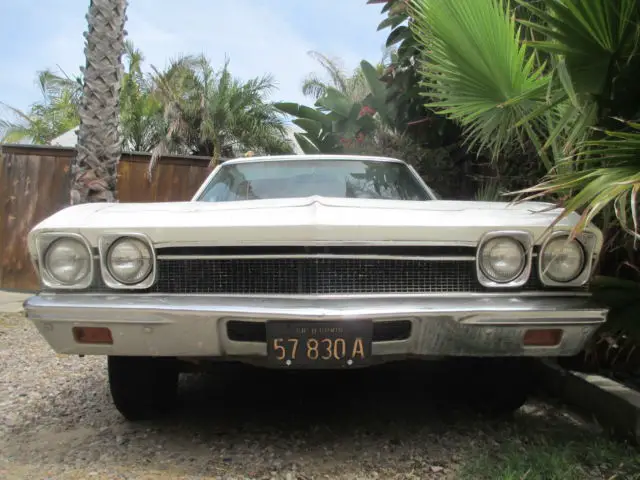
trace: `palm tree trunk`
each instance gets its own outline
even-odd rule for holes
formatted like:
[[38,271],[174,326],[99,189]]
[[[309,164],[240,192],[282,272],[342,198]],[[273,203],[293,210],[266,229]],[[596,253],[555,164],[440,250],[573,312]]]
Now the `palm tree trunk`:
[[119,128],[119,93],[123,68],[121,58],[124,51],[124,43],[127,0],[91,0],[87,17],[89,30],[85,33],[86,42],[85,51],[86,65],[83,70],[84,82],[81,106],[79,110],[80,122],[78,134],[77,153],[71,168],[72,181],[70,195],[71,204],[91,202],[115,202],[116,180],[116,171],[121,151]]
[[220,138],[215,138],[214,141],[212,156],[210,160],[209,167],[211,169],[215,168],[220,162],[221,154],[221,145],[222,143]]

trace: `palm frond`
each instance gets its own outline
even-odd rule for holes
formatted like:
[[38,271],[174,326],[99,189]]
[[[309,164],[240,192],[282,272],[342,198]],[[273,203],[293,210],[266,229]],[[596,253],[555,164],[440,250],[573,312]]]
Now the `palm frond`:
[[17,121],[0,120],[0,143],[17,143],[27,140],[35,144],[46,144],[55,137],[78,125],[77,107],[70,102],[70,98],[67,94],[56,102],[36,103],[26,112],[1,102],[0,103],[14,115]]
[[31,135],[32,133],[27,126],[0,119],[0,143],[19,143],[24,140],[31,139]]
[[[609,103],[614,97],[613,91],[640,46],[640,11],[636,0],[542,0],[535,2],[524,0],[516,0],[520,7],[530,17],[518,21],[533,34],[524,43],[551,60],[550,84],[555,89],[554,98],[551,102],[555,108],[551,119],[546,141],[540,146],[544,151],[550,147],[557,159],[577,153],[578,145],[589,137],[592,127],[602,121],[601,114],[611,107]],[[549,115],[550,105],[543,105],[520,122],[529,121]]]
[[430,97],[426,107],[437,109],[442,114],[462,125],[469,148],[489,151],[493,158],[523,141],[532,132],[545,132],[548,128],[545,121],[533,118],[526,126],[518,123],[546,102],[549,85],[549,76],[545,74],[546,65],[537,63],[536,58],[520,41],[521,33],[503,0],[472,1],[468,0],[414,0],[411,5],[412,15],[415,20],[411,27],[423,49],[418,68],[423,79],[424,95]]
[[515,0],[536,17],[537,21],[521,20],[520,23],[540,34],[545,39],[527,42],[538,50],[561,56],[566,64],[573,87],[577,92],[599,95],[606,89],[617,62],[628,56],[638,33],[638,21],[640,17],[637,0],[542,0],[536,3],[525,0]]
[[307,75],[302,82],[302,93],[316,100],[326,95],[330,88],[336,90],[353,101],[361,101],[370,93],[364,76],[360,67],[358,67],[350,74],[345,71],[339,59],[332,59],[323,54],[313,51],[307,53],[318,61],[328,75],[329,81],[323,80],[317,73],[313,72]]
[[348,81],[347,76],[343,69],[343,68],[338,59],[332,59],[322,53],[315,51],[309,51],[308,54],[322,65],[322,66],[329,75],[331,79],[331,86],[343,92],[348,92],[348,87],[347,83]]
[[54,104],[59,101],[63,97],[67,97],[69,102],[77,108],[79,107],[82,95],[83,81],[82,77],[79,75],[74,78],[71,77],[58,66],[59,74],[49,69],[37,72],[37,83],[40,89],[45,104]]
[[259,152],[277,152],[290,151],[291,147],[284,134],[283,121],[276,108],[265,99],[277,87],[273,75],[267,74],[243,81],[233,76],[229,67],[229,59],[225,58],[223,66],[216,71],[205,56],[192,57],[182,57],[172,61],[163,72],[154,67],[153,84],[152,90],[162,106],[166,135],[153,147],[149,173],[150,175],[159,156],[177,148],[186,149],[190,153],[210,156],[214,166],[225,155],[236,155],[247,150]]
[[616,216],[623,229],[637,240],[640,240],[639,218],[640,210],[638,202],[638,194],[640,190],[640,124],[627,122],[630,132],[604,131],[605,139],[582,141],[580,153],[563,159],[544,181],[537,185],[514,193],[524,201],[551,194],[570,197],[564,204],[563,213],[556,219],[556,223],[571,213],[577,211],[581,213],[580,221],[574,229],[573,234],[579,233],[605,208],[610,205],[614,206]]
[[326,83],[321,80],[315,73],[310,73],[303,79],[302,84],[302,91],[303,95],[307,96],[315,100],[316,100],[323,96],[326,92],[327,87]]
[[486,181],[482,182],[475,195],[475,200],[480,201],[496,201],[503,200],[502,196],[504,192],[503,191],[500,181],[497,179],[491,178]]

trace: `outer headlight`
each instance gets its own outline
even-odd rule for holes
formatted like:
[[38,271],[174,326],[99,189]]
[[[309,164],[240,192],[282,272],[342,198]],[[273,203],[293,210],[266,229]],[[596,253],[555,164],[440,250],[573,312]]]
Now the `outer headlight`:
[[507,237],[497,237],[487,241],[482,247],[479,258],[479,265],[482,272],[489,280],[498,283],[507,283],[512,281],[518,277],[523,271],[526,265],[526,254],[523,245],[517,240]]
[[110,274],[116,281],[126,285],[134,285],[140,283],[148,277],[153,268],[153,255],[149,246],[144,242],[136,238],[124,237],[115,241],[110,247],[107,253],[106,260],[106,265]]
[[92,257],[91,253],[81,241],[68,237],[63,237],[54,241],[49,245],[44,254],[44,274],[50,276],[53,281],[65,287],[72,287],[81,284],[87,283],[92,270]]
[[575,240],[568,241],[567,237],[563,236],[551,240],[548,242],[541,253],[541,273],[553,281],[563,283],[570,282],[580,275],[585,265],[585,253],[581,244]]

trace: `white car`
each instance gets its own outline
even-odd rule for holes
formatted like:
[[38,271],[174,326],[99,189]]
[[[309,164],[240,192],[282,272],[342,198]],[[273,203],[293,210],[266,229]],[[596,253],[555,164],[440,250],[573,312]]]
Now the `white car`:
[[392,158],[337,155],[306,155],[241,158],[218,165],[189,202],[155,203],[95,203],[67,207],[39,223],[28,235],[29,250],[41,280],[41,292],[25,301],[26,314],[53,349],[62,354],[107,355],[110,387],[115,406],[129,420],[141,419],[164,412],[176,402],[179,375],[187,366],[232,361],[282,369],[354,369],[397,360],[418,359],[451,362],[451,376],[464,371],[476,401],[511,411],[524,403],[531,382],[526,369],[528,358],[576,355],[606,318],[607,308],[593,303],[587,287],[603,241],[601,232],[591,225],[574,240],[567,235],[580,218],[574,214],[549,228],[560,212],[543,203],[510,203],[441,200],[406,162]]

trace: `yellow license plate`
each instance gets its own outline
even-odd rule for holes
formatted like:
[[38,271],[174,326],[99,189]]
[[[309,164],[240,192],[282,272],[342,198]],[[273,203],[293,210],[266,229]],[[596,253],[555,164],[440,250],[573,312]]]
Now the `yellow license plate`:
[[331,368],[352,367],[364,365],[370,360],[373,326],[371,321],[359,321],[350,321],[318,322],[314,321],[275,321],[267,322],[267,351],[269,363],[275,366],[299,368]]

